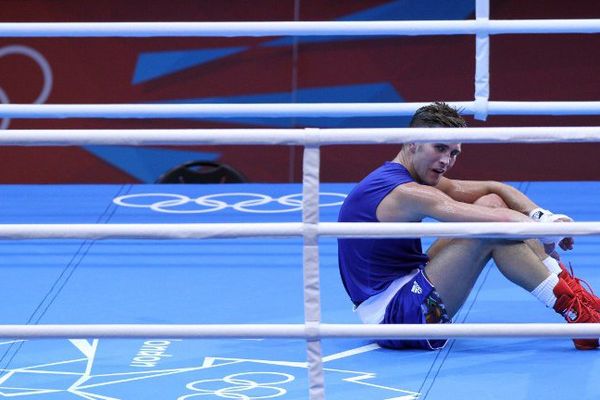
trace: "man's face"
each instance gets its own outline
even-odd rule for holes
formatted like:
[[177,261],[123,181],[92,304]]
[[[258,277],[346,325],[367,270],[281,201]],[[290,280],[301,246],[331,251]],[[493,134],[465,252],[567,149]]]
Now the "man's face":
[[417,176],[415,177],[418,182],[426,185],[435,186],[441,178],[454,164],[461,151],[461,145],[456,143],[452,144],[444,143],[425,143],[415,145],[413,157],[413,165]]

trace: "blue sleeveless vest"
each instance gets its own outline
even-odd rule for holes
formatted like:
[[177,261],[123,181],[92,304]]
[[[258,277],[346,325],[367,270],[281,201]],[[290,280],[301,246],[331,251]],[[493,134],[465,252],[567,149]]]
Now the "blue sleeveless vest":
[[[338,243],[338,258],[341,277],[346,290],[355,305],[384,290],[396,279],[407,274],[415,268],[422,268],[428,260],[427,255],[423,254],[420,238],[400,239],[353,239],[339,238]],[[399,185],[414,181],[405,167],[399,163],[387,162],[367,176],[353,189],[345,200],[340,210],[338,222],[378,222],[376,215],[376,210],[383,198]]]

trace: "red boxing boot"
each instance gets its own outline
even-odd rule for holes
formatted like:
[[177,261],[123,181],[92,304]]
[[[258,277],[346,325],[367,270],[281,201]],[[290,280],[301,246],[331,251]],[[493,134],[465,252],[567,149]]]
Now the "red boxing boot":
[[[600,323],[600,314],[592,308],[590,304],[583,300],[581,295],[576,294],[569,286],[565,279],[560,279],[554,290],[557,300],[554,306],[554,310],[562,315],[568,323]],[[598,337],[593,339],[572,339],[577,350],[590,350],[598,348],[600,346]]]
[[[562,270],[558,277],[565,280],[568,285],[575,294],[583,299],[583,301],[588,303],[595,311],[600,312],[600,299],[594,293],[590,285],[585,281],[578,278],[574,276],[573,271],[571,266],[569,271],[560,261],[559,264]],[[583,287],[582,282],[587,286],[587,289]]]

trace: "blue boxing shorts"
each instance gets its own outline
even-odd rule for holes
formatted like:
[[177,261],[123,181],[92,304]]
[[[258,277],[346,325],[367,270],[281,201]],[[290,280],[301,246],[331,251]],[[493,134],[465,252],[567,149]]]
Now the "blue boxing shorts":
[[[423,270],[419,270],[419,272],[398,291],[386,307],[384,318],[381,324],[413,324],[436,323],[451,323],[452,321],[448,316],[444,305],[439,295],[424,274]],[[431,350],[440,349],[445,346],[447,339],[400,340],[385,339],[377,341],[380,346],[395,349],[424,349]]]

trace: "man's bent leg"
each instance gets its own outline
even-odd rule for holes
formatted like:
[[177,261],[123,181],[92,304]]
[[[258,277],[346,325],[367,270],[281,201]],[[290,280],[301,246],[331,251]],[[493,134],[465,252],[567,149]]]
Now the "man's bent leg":
[[500,271],[510,280],[530,292],[534,289],[550,275],[546,267],[541,261],[539,255],[523,242],[519,241],[495,240],[455,239],[443,247],[430,261],[425,268],[426,275],[437,290],[445,304],[449,315],[454,316],[466,299],[486,263],[493,257]]
[[[479,240],[454,239],[439,247],[440,251],[431,260],[423,271],[419,271],[416,276],[402,287],[387,306],[382,324],[449,323],[468,295],[483,267],[490,258],[493,247],[492,243]],[[447,343],[445,339],[431,340],[396,340],[380,340],[376,342],[383,347],[398,349],[412,348],[431,349],[440,349]],[[452,308],[449,312],[446,306],[446,298],[450,299]],[[444,294],[440,294],[438,286],[442,288]],[[430,278],[436,279],[437,284]]]
[[[453,316],[464,302],[487,260],[492,256],[500,270],[508,279],[532,293],[548,306],[564,316],[568,323],[587,323],[600,322],[600,314],[596,311],[583,299],[582,295],[571,290],[565,281],[551,274],[540,259],[540,255],[524,242],[514,241],[502,241],[455,240],[443,248],[425,269],[427,275],[440,294],[447,308],[449,316]],[[574,339],[575,345],[578,349],[593,349],[599,346],[598,339]]]
[[[524,257],[528,252],[517,246],[499,246],[492,251],[494,259],[500,271],[509,279],[520,286],[533,293],[546,291],[551,297],[544,296],[548,299],[555,298],[555,304],[546,304],[565,317],[567,323],[600,323],[600,315],[583,290],[579,290],[565,279],[549,272],[541,261],[535,262],[538,257],[532,250],[533,257]],[[596,349],[600,346],[599,339],[573,339],[576,348],[582,350]],[[542,283],[539,287],[535,285],[535,281],[545,275],[549,277],[545,282],[554,280],[555,284],[551,293],[549,287],[544,290]],[[545,271],[540,270],[539,264],[544,266]]]
[[534,290],[539,284],[547,278],[550,274],[547,268],[540,259],[541,255],[536,253],[531,247],[523,242],[511,241],[507,241],[494,248],[492,255],[501,273],[511,281],[530,292]]
[[452,318],[460,308],[466,299],[486,263],[490,260],[496,241],[473,239],[460,239],[456,238],[444,245],[430,260],[425,269],[425,274],[444,302],[448,315]]

